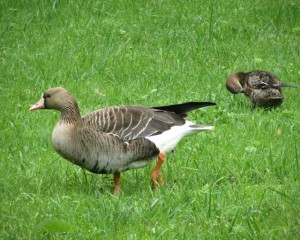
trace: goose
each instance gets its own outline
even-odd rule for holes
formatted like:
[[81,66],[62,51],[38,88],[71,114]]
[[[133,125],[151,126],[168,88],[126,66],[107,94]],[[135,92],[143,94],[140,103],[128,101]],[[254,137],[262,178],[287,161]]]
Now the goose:
[[201,132],[202,131],[213,130],[214,126],[199,125],[185,119],[188,112],[198,108],[216,105],[214,102],[189,102],[175,105],[154,107],[138,106],[120,106],[108,107],[96,110],[81,117],[78,105],[74,97],[65,89],[61,87],[55,87],[47,90],[43,93],[39,101],[28,110],[32,111],[42,109],[51,109],[60,111],[60,117],[52,133],[52,144],[57,153],[70,162],[96,174],[113,174],[114,178],[114,187],[113,192],[116,196],[120,194],[120,173],[128,170],[145,167],[158,158],[156,164],[151,173],[152,184],[155,190],[160,185],[164,184],[161,173],[161,168],[168,152],[171,152],[177,144],[183,137]]
[[271,72],[259,70],[255,70],[248,72],[237,72],[232,74],[227,78],[226,83],[226,87],[231,93],[236,94],[243,93],[249,98],[252,103],[252,108],[255,108],[257,106],[268,108],[276,107],[282,104],[284,97],[281,88],[284,87],[291,87],[295,88],[299,86],[281,82],[278,77],[271,73]]

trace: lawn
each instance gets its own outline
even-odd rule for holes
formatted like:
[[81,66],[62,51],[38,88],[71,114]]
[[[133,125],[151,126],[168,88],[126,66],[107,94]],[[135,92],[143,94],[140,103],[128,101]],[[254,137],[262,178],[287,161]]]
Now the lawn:
[[[160,0],[65,1],[39,1],[3,0],[0,4],[0,83],[1,105],[0,218],[0,239],[300,239],[300,114],[299,110],[300,98],[299,89],[284,89],[285,102],[275,110],[251,109],[249,100],[241,95],[233,96],[225,88],[225,78],[235,71],[266,70],[273,72],[283,81],[300,85],[300,4],[298,0],[260,1],[235,0],[223,1]],[[151,189],[150,178],[152,166],[123,173],[121,179],[122,194],[118,197],[111,194],[113,184],[111,175],[97,175],[87,172],[63,159],[53,149],[51,143],[51,133],[59,116],[58,112],[48,111],[28,112],[29,107],[34,104],[46,89],[60,85],[70,91],[78,101],[82,115],[102,107],[116,105],[166,105],[190,101],[214,101],[218,106],[195,110],[188,118],[198,123],[216,126],[214,130],[184,139],[168,157],[163,169],[165,185],[156,192]]]

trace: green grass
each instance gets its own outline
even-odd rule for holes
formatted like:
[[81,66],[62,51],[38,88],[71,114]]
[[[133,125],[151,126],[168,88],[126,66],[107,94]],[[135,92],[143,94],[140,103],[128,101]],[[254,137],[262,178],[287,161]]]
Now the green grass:
[[[223,87],[226,77],[234,71],[260,69],[272,71],[284,81],[300,85],[300,4],[297,0],[227,1],[158,1],[127,0],[121,1],[5,1],[0,2],[0,88],[1,100],[0,223],[0,239],[300,239],[300,180],[299,176],[300,152],[299,89],[284,89],[285,101],[281,107],[271,111],[261,109],[251,110],[249,101],[243,95],[234,97]],[[165,186],[157,192],[152,191],[150,185],[150,173],[152,166],[122,173],[122,195],[118,198],[112,195],[112,177],[92,174],[84,171],[61,158],[52,148],[50,140],[51,132],[58,118],[58,113],[47,111],[29,113],[28,108],[37,101],[44,90],[56,86],[63,86],[75,95],[83,114],[106,105],[137,104],[154,106],[189,101],[215,101],[219,106],[194,111],[189,118],[199,123],[213,124],[216,130],[185,139],[181,142],[163,167]]]

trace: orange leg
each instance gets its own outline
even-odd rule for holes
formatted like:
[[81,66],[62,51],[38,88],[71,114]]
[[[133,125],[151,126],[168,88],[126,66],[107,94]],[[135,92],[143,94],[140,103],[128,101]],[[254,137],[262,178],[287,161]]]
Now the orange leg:
[[164,152],[160,152],[160,154],[158,156],[158,160],[154,168],[151,173],[152,180],[152,184],[155,189],[159,188],[158,187],[157,181],[162,187],[164,184],[164,182],[162,178],[162,174],[161,174],[160,170],[162,166],[162,165],[166,158],[166,154]]
[[116,173],[114,173],[114,195],[118,196],[120,193],[120,173],[118,172]]

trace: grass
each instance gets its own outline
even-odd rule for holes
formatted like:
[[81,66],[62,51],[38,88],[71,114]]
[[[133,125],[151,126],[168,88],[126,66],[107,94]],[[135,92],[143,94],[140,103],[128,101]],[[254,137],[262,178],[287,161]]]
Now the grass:
[[[7,1],[1,1],[0,74],[1,112],[0,239],[300,239],[300,183],[299,174],[300,154],[299,89],[284,89],[285,101],[281,107],[271,111],[261,109],[251,110],[249,101],[243,96],[232,97],[223,85],[226,77],[234,71],[260,69],[272,71],[284,81],[300,85],[300,6],[297,0],[279,1],[264,0],[260,1],[153,1]],[[196,100],[217,102],[218,106],[194,111],[189,118],[200,123],[211,124],[216,127],[215,131],[190,137],[181,142],[162,168],[166,185],[157,192],[151,191],[149,174],[152,166],[122,174],[122,195],[118,198],[111,194],[112,176],[94,175],[84,171],[61,158],[52,148],[50,140],[51,132],[58,118],[58,113],[48,111],[29,113],[28,108],[37,101],[44,90],[56,86],[63,86],[76,96],[83,114],[106,105],[137,104],[154,106]]]

